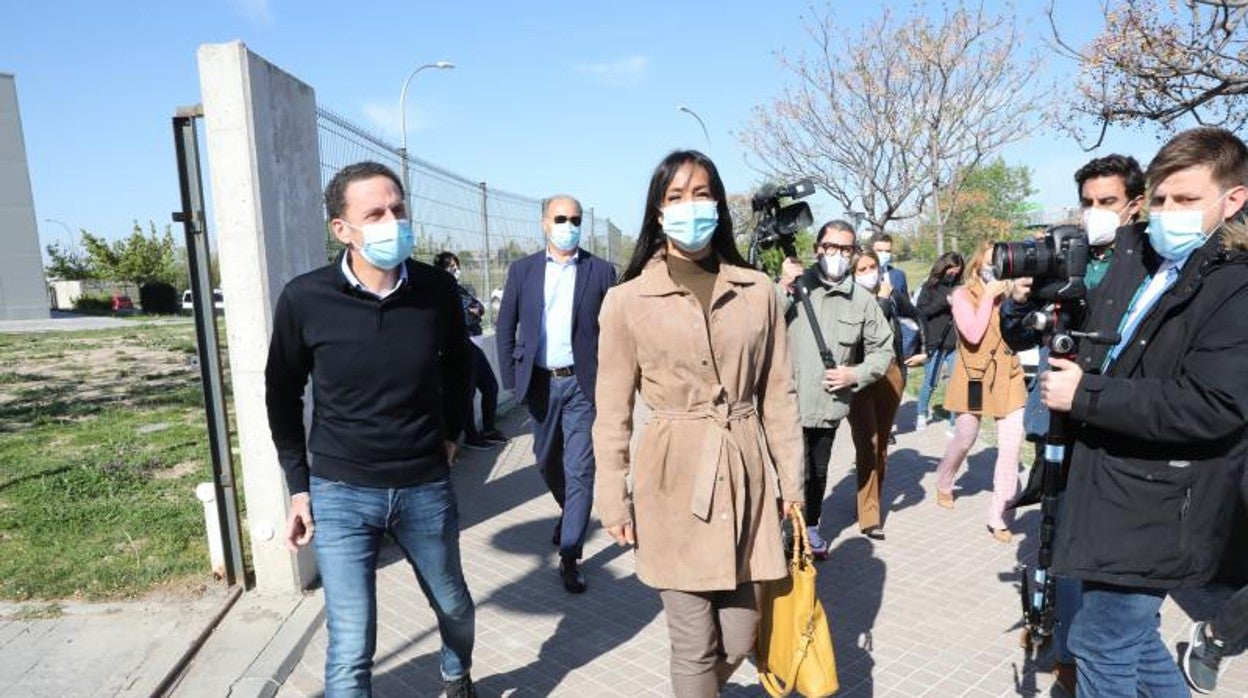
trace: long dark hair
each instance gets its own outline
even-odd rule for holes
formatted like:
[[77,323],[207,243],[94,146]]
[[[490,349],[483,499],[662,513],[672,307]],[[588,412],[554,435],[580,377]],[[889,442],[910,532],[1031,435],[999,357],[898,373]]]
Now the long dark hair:
[[655,169],[649,185],[641,227],[632,257],[620,280],[624,282],[637,277],[658,249],[664,246],[666,240],[659,218],[665,193],[677,171],[688,162],[707,171],[711,193],[717,204],[718,223],[709,244],[722,261],[736,266],[751,268],[735,246],[731,216],[728,206],[725,188],[714,164],[705,154],[695,150],[678,150],[667,155]]
[[949,251],[939,256],[932,266],[927,280],[925,285],[932,286],[939,284],[949,269],[957,267],[965,270],[965,266],[963,258],[958,252]]

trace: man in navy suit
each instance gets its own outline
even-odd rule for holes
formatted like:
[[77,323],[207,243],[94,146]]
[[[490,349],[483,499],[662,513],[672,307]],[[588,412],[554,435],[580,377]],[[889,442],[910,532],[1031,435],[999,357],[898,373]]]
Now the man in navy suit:
[[906,277],[904,272],[893,265],[893,240],[890,234],[882,231],[877,231],[872,235],[870,240],[871,248],[877,255],[881,272],[885,274],[884,278],[894,289],[899,290],[906,296],[910,296]]
[[527,406],[533,421],[534,451],[539,468],[562,513],[551,541],[560,547],[560,572],[564,588],[571,593],[582,593],[587,586],[578,566],[589,521],[594,484],[594,465],[591,430],[595,415],[594,399],[599,335],[598,314],[606,293],[616,280],[612,265],[579,248],[582,208],[578,200],[564,194],[543,200],[541,224],[548,243],[545,250],[519,260],[510,266],[497,321],[497,343],[502,384]]

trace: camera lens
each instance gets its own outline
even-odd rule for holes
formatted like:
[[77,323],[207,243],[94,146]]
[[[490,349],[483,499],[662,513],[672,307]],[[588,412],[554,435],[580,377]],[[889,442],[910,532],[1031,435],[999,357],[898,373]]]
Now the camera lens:
[[993,251],[993,268],[998,279],[1013,279],[1023,277],[1043,277],[1056,267],[1057,260],[1051,246],[1044,241],[1028,241],[995,243]]

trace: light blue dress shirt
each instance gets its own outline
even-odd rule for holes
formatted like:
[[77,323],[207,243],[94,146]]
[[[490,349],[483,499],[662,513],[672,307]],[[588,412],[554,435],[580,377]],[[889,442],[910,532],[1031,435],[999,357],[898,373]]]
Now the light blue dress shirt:
[[1119,326],[1120,340],[1106,357],[1101,370],[1105,370],[1120,354],[1131,341],[1136,330],[1143,319],[1160,298],[1176,281],[1188,258],[1178,261],[1164,261],[1155,273],[1142,283],[1126,312]]
[[537,355],[539,366],[548,369],[569,367],[574,364],[572,343],[573,305],[576,280],[578,254],[565,263],[558,262],[548,253],[545,265],[542,346]]

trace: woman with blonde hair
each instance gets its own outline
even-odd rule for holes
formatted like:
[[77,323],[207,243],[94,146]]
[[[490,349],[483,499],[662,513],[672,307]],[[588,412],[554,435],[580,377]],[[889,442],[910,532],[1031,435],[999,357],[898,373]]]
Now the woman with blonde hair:
[[[726,192],[712,161],[697,151],[675,151],[661,162],[652,176],[637,247],[619,285],[608,292],[600,314],[598,409],[593,431],[596,464],[595,504],[607,532],[621,545],[636,545],[637,576],[659,592],[669,629],[671,682],[677,698],[715,697],[753,647],[758,623],[757,583],[787,576],[778,505],[801,507],[803,496],[803,443],[782,312],[770,279],[747,265],[734,245]],[[639,392],[650,412],[634,454],[631,447],[635,395]]]
[[954,434],[937,469],[936,500],[940,506],[952,509],[954,505],[953,485],[955,476],[978,435],[982,418],[987,415],[996,419],[998,448],[993,483],[993,492],[987,516],[988,530],[997,541],[1007,543],[1013,539],[1005,520],[1007,507],[1017,492],[1019,456],[1024,434],[1022,417],[1026,396],[1023,371],[1019,360],[1000,334],[999,309],[1010,288],[1010,282],[996,279],[991,264],[992,242],[980,243],[967,264],[962,284],[951,295],[952,312],[957,338],[957,353],[945,400],[946,407],[956,414]]

